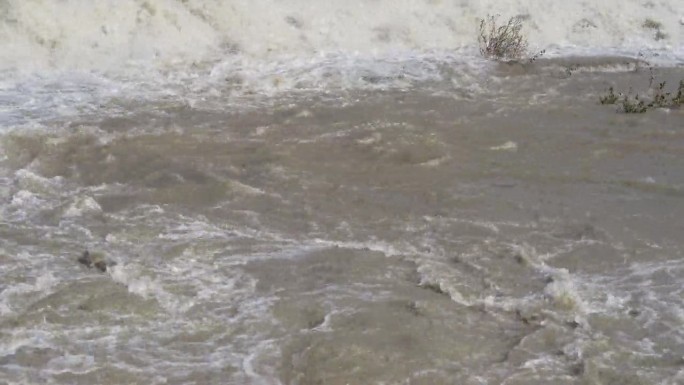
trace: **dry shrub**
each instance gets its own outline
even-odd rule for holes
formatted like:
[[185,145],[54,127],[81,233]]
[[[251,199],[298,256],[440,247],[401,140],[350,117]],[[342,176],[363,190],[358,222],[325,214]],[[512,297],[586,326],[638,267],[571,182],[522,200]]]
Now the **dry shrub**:
[[480,46],[480,52],[484,57],[499,60],[517,60],[526,56],[528,44],[526,38],[521,32],[523,25],[520,17],[516,17],[510,18],[506,24],[500,25],[497,24],[497,16],[488,16],[480,21],[478,42]]

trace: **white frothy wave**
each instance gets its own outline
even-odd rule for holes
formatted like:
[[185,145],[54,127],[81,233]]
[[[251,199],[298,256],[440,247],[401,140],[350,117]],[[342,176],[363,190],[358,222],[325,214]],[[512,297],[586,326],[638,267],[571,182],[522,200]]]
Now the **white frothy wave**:
[[191,300],[188,300],[174,295],[165,290],[161,282],[158,280],[142,273],[142,268],[134,264],[120,264],[110,268],[110,273],[113,280],[126,286],[129,292],[139,296],[144,299],[154,298],[165,310],[171,314],[178,314],[186,311],[195,303]]
[[75,198],[73,202],[69,206],[64,213],[63,216],[67,218],[98,214],[102,213],[102,208],[92,197],[86,196]]
[[[10,0],[0,3],[0,50],[7,53],[0,62],[0,68],[22,68],[26,70],[41,68],[117,70],[125,63],[167,67],[179,62],[191,63],[221,56],[239,54],[252,59],[283,57],[313,57],[333,52],[356,54],[386,55],[391,52],[445,50],[476,45],[477,19],[490,14],[501,14],[503,18],[519,16],[525,19],[531,45],[535,47],[561,47],[642,49],[646,48],[681,49],[684,33],[680,20],[684,15],[684,8],[675,0],[645,3],[637,0],[607,1],[590,4],[579,2],[506,0],[462,1],[371,0],[318,2],[309,0],[258,0],[247,2],[235,0],[191,0],[101,1]],[[657,23],[645,28],[646,19]],[[655,25],[661,34],[656,38]]]
[[500,15],[500,23],[514,16],[523,20],[531,51],[545,50],[548,57],[579,55],[624,55],[636,57],[642,52],[648,60],[669,65],[684,63],[684,10],[677,0],[643,3],[637,0],[612,0],[593,4],[553,1],[523,1],[369,0],[316,2],[312,0],[258,0],[247,2],[235,0],[95,0],[3,0],[0,7],[0,120],[13,126],[88,113],[119,114],[142,101],[181,103],[196,108],[248,107],[254,95],[267,97],[292,93],[364,89],[409,88],[420,81],[451,85],[468,93],[477,89],[477,78],[485,62],[478,53],[478,20],[489,15]]
[[[0,316],[7,316],[15,313],[16,309],[12,304],[14,298],[24,294],[37,292],[42,293],[49,292],[59,281],[52,273],[48,271],[36,277],[34,281],[16,284],[9,286],[0,292]],[[26,253],[22,253],[17,256],[18,259],[31,259],[30,255]]]

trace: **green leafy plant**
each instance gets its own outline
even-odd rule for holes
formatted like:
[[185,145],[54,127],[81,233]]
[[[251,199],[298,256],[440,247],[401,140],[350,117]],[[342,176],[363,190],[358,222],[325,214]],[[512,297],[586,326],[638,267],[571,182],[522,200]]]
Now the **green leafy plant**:
[[649,109],[649,105],[640,100],[638,93],[634,98],[628,95],[623,95],[622,103],[622,109],[624,113],[631,113],[629,114],[640,113],[638,114],[645,113]]
[[657,41],[664,39],[668,37],[668,35],[662,31],[662,27],[663,27],[662,23],[659,22],[649,18],[646,18],[642,25],[642,28],[651,30],[655,31],[654,38]]
[[650,107],[656,108],[669,107],[670,101],[666,98],[671,94],[664,91],[665,86],[667,82],[660,82],[655,90],[655,93],[652,102],[647,105]]
[[611,85],[605,95],[599,97],[600,104],[604,105],[609,104],[615,104],[619,99],[619,97],[614,93],[614,89]]
[[662,28],[662,23],[659,22],[649,18],[648,18],[643,22],[642,27],[646,29],[652,29],[657,30]]
[[671,104],[674,106],[679,106],[684,105],[684,80],[680,80],[677,93],[671,100]]
[[639,94],[632,95],[631,89],[627,94],[620,93],[616,94],[613,87],[609,87],[606,93],[599,96],[599,103],[603,105],[614,104],[618,104],[622,107],[617,110],[626,113],[644,113],[651,109],[662,108],[675,108],[684,105],[684,80],[680,80],[677,92],[674,96],[665,90],[667,83],[664,81],[659,83],[653,88],[652,86],[655,78],[651,70],[650,86],[653,90],[651,101],[646,102],[640,98]]

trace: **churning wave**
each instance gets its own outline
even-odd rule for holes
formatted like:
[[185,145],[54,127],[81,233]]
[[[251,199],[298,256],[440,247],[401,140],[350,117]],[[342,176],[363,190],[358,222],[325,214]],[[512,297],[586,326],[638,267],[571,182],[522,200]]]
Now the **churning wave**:
[[358,0],[354,1],[274,0],[0,0],[0,118],[13,123],[56,113],[67,115],[95,110],[103,100],[124,99],[140,100],[187,99],[187,104],[218,95],[271,95],[286,92],[410,86],[423,81],[473,83],[468,77],[485,62],[478,53],[478,19],[497,14],[502,21],[515,16],[522,20],[531,51],[547,50],[547,57],[621,55],[636,57],[645,54],[674,66],[684,64],[684,11],[679,0],[644,2],[637,0],[610,0],[599,2],[496,0]]

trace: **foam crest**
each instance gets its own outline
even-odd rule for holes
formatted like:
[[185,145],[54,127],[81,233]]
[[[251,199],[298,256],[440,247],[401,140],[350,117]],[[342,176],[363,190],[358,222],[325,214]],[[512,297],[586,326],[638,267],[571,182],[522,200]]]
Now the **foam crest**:
[[552,299],[557,308],[563,310],[576,312],[580,314],[587,314],[587,305],[581,296],[573,278],[567,270],[568,269],[554,269],[552,275],[553,279],[546,287],[544,291],[545,295]]
[[69,218],[74,217],[78,217],[90,214],[91,215],[98,214],[102,213],[102,208],[92,197],[86,196],[75,198],[66,210],[63,215],[64,217]]
[[462,1],[371,0],[318,2],[309,0],[256,0],[248,2],[233,0],[170,0],[120,1],[50,0],[34,1],[6,0],[0,4],[0,49],[4,54],[0,60],[0,69],[20,69],[27,71],[49,68],[99,70],[119,70],[125,63],[164,68],[180,63],[192,65],[208,59],[220,60],[228,55],[260,60],[281,57],[300,57],[311,58],[333,52],[344,52],[351,54],[390,56],[397,52],[423,52],[476,46],[478,18],[500,13],[503,19],[516,16],[523,18],[532,48],[557,47],[681,50],[684,30],[679,20],[684,16],[677,0],[645,3],[637,0],[613,0],[592,4],[578,2],[506,0]]
[[[13,304],[15,298],[23,294],[38,292],[43,293],[49,292],[60,281],[50,272],[46,272],[36,277],[34,282],[21,283],[12,285],[9,286],[0,292],[0,316],[4,316],[14,314],[16,310]],[[17,257],[23,259],[29,259],[32,257],[24,252]]]
[[141,267],[133,264],[126,265],[120,264],[111,268],[111,276],[114,281],[125,285],[130,293],[137,295],[144,299],[154,298],[167,311],[172,314],[176,314],[185,312],[195,303],[185,300],[166,291],[160,281],[140,272]]
[[248,107],[270,97],[297,93],[365,89],[407,89],[420,82],[458,88],[466,94],[479,92],[478,80],[487,61],[478,53],[478,21],[488,15],[500,15],[500,23],[513,16],[522,20],[531,51],[546,49],[545,59],[616,56],[643,57],[654,64],[667,66],[684,64],[684,26],[679,22],[684,15],[676,0],[643,3],[637,0],[612,0],[590,5],[576,2],[505,0],[466,1],[370,0],[316,2],[312,0],[258,0],[247,2],[235,0],[123,0],[119,1],[53,0],[0,0],[0,118],[11,127],[88,113],[98,114],[104,111],[115,114],[146,101],[170,100],[198,108]]

